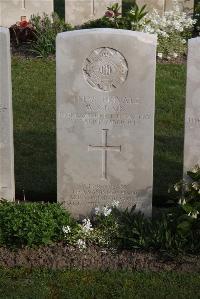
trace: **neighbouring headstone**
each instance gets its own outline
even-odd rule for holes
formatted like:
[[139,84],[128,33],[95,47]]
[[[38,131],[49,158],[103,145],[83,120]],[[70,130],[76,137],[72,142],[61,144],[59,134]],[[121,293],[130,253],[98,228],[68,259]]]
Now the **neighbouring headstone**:
[[[178,0],[177,3],[178,6],[181,12],[184,12],[188,14],[189,15],[193,15],[194,7],[194,0]],[[165,6],[165,11],[169,11],[172,10],[172,11],[174,10],[174,6],[175,2],[174,0],[167,0]]]
[[122,3],[122,0],[65,0],[65,21],[73,25],[80,25],[90,20],[97,19],[103,17],[105,13],[108,6],[112,6],[113,4],[118,3],[121,7]]
[[137,4],[138,4],[140,8],[144,5],[146,5],[146,10],[149,12],[153,11],[153,9],[156,9],[160,15],[162,15],[167,11],[174,11],[175,9],[175,4],[177,4],[180,10],[180,12],[185,12],[190,15],[194,14],[193,13],[194,7],[194,0],[180,0],[175,3],[175,1],[173,0],[137,0]]
[[12,104],[12,97],[11,74],[11,70],[10,47],[10,41],[9,30],[5,28],[0,27],[0,197],[10,201],[14,200],[15,195],[14,172],[14,157],[13,134],[13,127]]
[[195,165],[200,163],[200,37],[189,39],[188,46],[188,50],[187,73],[187,86],[186,97],[185,120],[185,128],[184,151],[184,174],[189,170]]
[[41,15],[44,13],[51,15],[54,10],[54,4],[53,0],[0,0],[0,26],[9,27],[17,22],[21,21],[26,20],[28,21],[33,14],[35,15],[39,14]]
[[156,36],[138,32],[110,29],[93,29],[68,32],[59,34],[57,38],[57,164],[57,175],[58,201],[63,202],[65,207],[76,217],[80,218],[84,215],[89,215],[93,208],[110,204],[114,201],[119,201],[121,208],[133,207],[136,203],[136,210],[142,211],[145,215],[150,216],[152,209],[153,154],[154,138],[154,110],[155,88],[156,50]]

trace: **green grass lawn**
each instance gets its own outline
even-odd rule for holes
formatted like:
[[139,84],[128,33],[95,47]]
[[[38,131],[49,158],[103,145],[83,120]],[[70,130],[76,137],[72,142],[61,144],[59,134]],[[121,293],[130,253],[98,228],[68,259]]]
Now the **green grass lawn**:
[[6,270],[0,269],[0,297],[4,299],[12,298],[23,299],[42,299],[46,298],[51,299],[101,299],[114,298],[118,299],[122,298],[127,299],[143,299],[148,298],[163,299],[161,298],[176,299],[195,299],[200,298],[200,293],[199,289],[200,281],[200,274],[194,274],[160,273],[140,272],[110,272],[90,271],[74,271],[32,270],[14,269]]
[[[13,87],[14,128],[15,148],[16,193],[18,198],[22,198],[24,189],[27,199],[56,201],[56,127],[55,104],[55,62],[52,60],[41,60],[37,59],[31,60],[22,59],[14,57],[12,67]],[[182,172],[183,144],[184,111],[185,83],[185,77],[186,73],[184,65],[157,65],[156,95],[155,141],[154,176],[154,203],[163,202],[168,196],[167,192],[169,184],[175,182],[181,178]]]

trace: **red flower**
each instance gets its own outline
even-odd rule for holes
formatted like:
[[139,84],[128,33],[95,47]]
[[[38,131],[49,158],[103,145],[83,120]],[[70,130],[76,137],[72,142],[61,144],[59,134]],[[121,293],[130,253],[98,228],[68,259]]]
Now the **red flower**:
[[115,15],[113,11],[109,10],[105,12],[105,16],[109,18],[113,18]]
[[29,25],[29,21],[28,23],[25,19],[24,21],[19,22],[19,27],[24,28],[25,28]]

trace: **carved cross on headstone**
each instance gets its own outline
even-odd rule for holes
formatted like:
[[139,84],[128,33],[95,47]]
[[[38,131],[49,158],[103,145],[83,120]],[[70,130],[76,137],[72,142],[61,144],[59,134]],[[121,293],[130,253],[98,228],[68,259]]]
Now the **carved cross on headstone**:
[[97,150],[102,151],[102,179],[107,180],[107,152],[110,151],[121,152],[121,146],[112,146],[107,144],[107,137],[108,129],[102,129],[102,145],[89,145],[88,147],[88,151],[95,151]]

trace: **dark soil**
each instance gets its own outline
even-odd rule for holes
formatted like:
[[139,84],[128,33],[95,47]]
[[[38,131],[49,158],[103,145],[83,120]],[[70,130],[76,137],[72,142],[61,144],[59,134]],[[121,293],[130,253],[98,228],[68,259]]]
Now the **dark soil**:
[[40,247],[36,249],[26,248],[13,250],[3,247],[0,248],[0,267],[24,267],[26,268],[41,267],[56,269],[66,268],[70,269],[74,268],[79,269],[120,270],[140,270],[163,271],[192,272],[200,272],[200,256],[184,256],[173,258],[165,255],[162,256],[157,253],[137,251],[127,251],[117,252],[93,246],[89,246],[86,250],[82,251],[74,247],[60,243],[44,247]]

